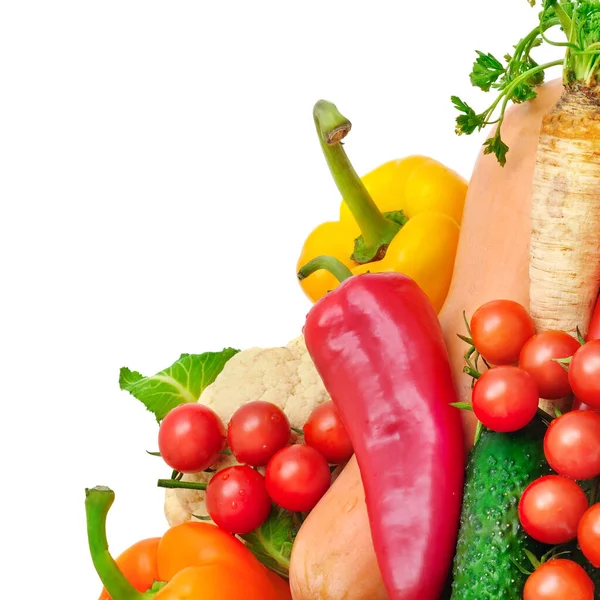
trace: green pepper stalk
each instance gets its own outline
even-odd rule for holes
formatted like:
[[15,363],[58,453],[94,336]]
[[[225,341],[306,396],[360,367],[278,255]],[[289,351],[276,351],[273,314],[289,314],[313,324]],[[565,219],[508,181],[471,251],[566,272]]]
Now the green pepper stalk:
[[355,171],[343,147],[342,141],[351,129],[351,122],[342,115],[334,104],[321,99],[314,105],[313,116],[321,147],[334,180],[345,202],[361,230],[362,235],[356,242],[352,259],[361,264],[382,259],[390,243],[407,220],[400,210],[384,214],[379,210],[360,178]]
[[139,592],[126,578],[109,552],[106,531],[106,521],[108,513],[115,499],[115,494],[110,488],[99,486],[92,489],[86,489],[86,496],[85,505],[89,548],[94,566],[106,590],[113,600],[153,600],[158,590],[154,588],[147,592]]
[[324,269],[328,271],[335,276],[338,281],[342,282],[353,275],[350,269],[335,257],[324,255],[315,258],[310,261],[300,269],[297,275],[298,279],[302,280],[319,270]]

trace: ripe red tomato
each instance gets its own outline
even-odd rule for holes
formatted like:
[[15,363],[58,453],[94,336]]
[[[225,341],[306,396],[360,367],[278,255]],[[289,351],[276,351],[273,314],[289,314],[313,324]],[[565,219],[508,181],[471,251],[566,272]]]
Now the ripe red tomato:
[[568,542],[576,537],[578,524],[588,507],[588,501],[586,495],[575,481],[558,475],[549,475],[540,478],[529,485],[524,492],[519,503],[519,517],[524,530],[533,538],[543,543],[555,545]]
[[571,387],[576,397],[582,402],[594,408],[600,408],[600,340],[592,340],[579,348],[575,353],[569,366],[568,375]]
[[228,441],[232,452],[239,462],[255,466],[265,466],[274,454],[289,443],[291,434],[290,424],[286,416],[281,409],[272,403],[261,401],[254,401],[243,405],[233,414],[228,426]]
[[223,450],[226,444],[225,428],[222,422],[215,412],[203,405],[195,403],[181,405],[170,411],[163,420],[160,426],[158,438],[159,451],[163,459],[171,468],[184,473],[194,473],[204,470],[216,462],[219,452]]
[[296,444],[282,449],[276,453],[268,463],[265,476],[268,494],[274,502],[284,509],[300,512],[310,511],[322,497],[330,486],[331,478],[329,466],[325,458],[315,449],[305,445]]
[[561,475],[578,480],[592,479],[600,474],[600,415],[591,411],[579,411],[569,412],[551,422],[544,439],[544,450],[546,458],[552,469]]
[[268,517],[271,507],[271,501],[267,493],[264,476],[250,466],[232,466],[224,469],[216,473],[211,479],[207,487],[205,500],[208,513],[215,524],[229,533],[242,534],[248,533],[261,526]]
[[523,306],[513,301],[507,300],[495,300],[482,305],[474,314],[470,322],[470,326],[473,342],[475,346],[484,358],[494,365],[506,365],[516,363],[519,357],[520,352],[526,341],[534,335],[535,329],[531,317]]
[[560,331],[545,331],[530,338],[522,348],[519,359],[519,366],[530,374],[535,380],[539,390],[540,397],[547,399],[558,399],[568,395],[571,391],[567,371],[558,363],[554,359],[571,357],[580,348],[580,343],[566,332]]
[[565,559],[553,559],[541,565],[528,578],[523,591],[523,600],[594,600],[594,584],[583,568],[575,562]]
[[315,408],[303,428],[305,443],[320,452],[330,464],[339,464],[348,461],[353,453],[353,446],[337,409],[333,401],[328,401]]
[[482,424],[493,431],[504,432],[510,432],[518,430],[526,426],[533,418],[537,412],[539,397],[537,387],[534,380],[526,371],[514,366],[501,366],[487,370],[477,381],[472,392],[472,405],[475,414]]
[[590,562],[596,568],[600,568],[600,502],[590,507],[583,516],[578,527],[578,543],[583,553]]

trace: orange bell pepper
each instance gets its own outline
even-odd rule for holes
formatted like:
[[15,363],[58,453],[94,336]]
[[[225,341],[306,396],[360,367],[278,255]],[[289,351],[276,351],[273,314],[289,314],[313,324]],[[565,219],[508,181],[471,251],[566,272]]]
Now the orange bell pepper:
[[[155,581],[159,580],[158,573],[158,567],[157,554],[159,545],[161,538],[150,538],[136,543],[122,553],[116,560],[117,565],[122,572],[129,581],[138,591],[143,592],[151,588]],[[104,588],[101,594],[99,600],[112,600],[107,592]]]
[[[115,496],[113,491],[104,486],[86,490],[86,509],[89,547],[94,565],[104,586],[108,597],[114,600],[212,600],[291,600],[289,585],[274,574],[270,573],[238,539],[211,524],[195,522],[182,524],[169,529],[156,545],[156,556],[153,562],[151,545],[137,544],[123,554],[130,558],[121,560],[123,571],[109,553],[106,535],[106,518]],[[141,571],[134,569],[139,554],[150,556],[148,564],[155,565]],[[149,582],[149,574],[158,578],[154,581]]]

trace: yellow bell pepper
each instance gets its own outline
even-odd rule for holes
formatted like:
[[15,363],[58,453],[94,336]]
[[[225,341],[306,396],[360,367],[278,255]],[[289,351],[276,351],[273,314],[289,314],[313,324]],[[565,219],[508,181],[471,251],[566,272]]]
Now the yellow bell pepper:
[[356,174],[340,142],[350,130],[351,124],[330,102],[319,101],[315,106],[313,115],[322,149],[336,184],[344,199],[340,208],[340,221],[322,223],[308,236],[298,260],[298,277],[307,296],[314,302],[338,285],[338,279],[329,271],[329,261],[321,262],[317,257],[332,256],[353,273],[389,271],[402,272],[414,279],[426,293],[438,312],[441,308],[449,288],[459,234],[459,227],[468,183],[456,173],[433,159],[421,155],[388,162],[361,178]]
[[[419,155],[415,155],[389,161],[363,176],[362,181],[380,211],[388,212],[402,209],[407,218],[411,218],[423,211],[439,211],[450,216],[460,225],[468,185],[466,180],[457,173],[433,158]],[[340,208],[340,221],[355,221],[346,203],[342,200]]]
[[403,273],[416,281],[429,298],[436,311],[440,311],[444,302],[451,282],[455,257],[459,236],[459,227],[454,219],[443,213],[435,211],[425,211],[412,218],[406,223],[388,246],[385,257],[378,262],[358,265],[351,269],[353,274],[368,272],[378,272],[391,271]]

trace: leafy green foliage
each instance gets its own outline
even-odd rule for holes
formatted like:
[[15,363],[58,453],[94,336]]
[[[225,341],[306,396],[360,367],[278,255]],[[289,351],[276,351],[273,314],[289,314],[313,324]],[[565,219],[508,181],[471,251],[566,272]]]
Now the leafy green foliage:
[[276,573],[285,578],[289,576],[290,557],[295,538],[302,523],[301,515],[273,506],[270,516],[260,528],[242,536],[248,547],[263,564]]
[[580,27],[579,32],[580,48],[586,48],[600,42],[600,2],[596,1],[579,2],[576,8],[575,14],[575,18]]
[[[514,87],[510,96],[510,100],[515,103],[520,103],[535,99],[537,95],[534,88],[544,82],[544,71],[538,71],[532,73],[520,83]],[[517,79],[530,73],[538,65],[530,56],[526,61],[518,63],[510,77],[503,82],[503,86],[507,87]]]
[[509,149],[507,145],[503,142],[498,131],[493,137],[491,137],[484,142],[484,154],[494,154],[501,166],[505,166],[506,162],[506,155]]
[[[504,115],[509,103],[521,103],[533,100],[537,95],[535,88],[544,82],[544,70],[562,63],[562,61],[556,61],[540,65],[531,55],[532,51],[545,41],[554,45],[562,45],[551,41],[546,36],[546,32],[554,27],[560,26],[563,30],[570,29],[570,15],[573,14],[572,2],[557,2],[557,0],[544,0],[543,9],[538,16],[538,25],[533,29],[515,45],[512,52],[504,56],[504,63],[492,54],[478,50],[470,75],[471,84],[485,92],[497,89],[498,97],[485,111],[479,112],[454,95],[452,101],[455,107],[461,113],[456,118],[455,133],[469,135],[491,124],[497,124],[497,130],[494,136],[485,142],[484,153],[495,155],[501,165],[505,165],[509,148],[502,140],[501,131]],[[600,8],[600,0],[596,0],[590,3]],[[530,4],[534,6],[536,1],[532,0]]]
[[457,110],[463,113],[456,118],[456,133],[460,135],[464,134],[468,135],[472,134],[475,130],[480,129],[484,123],[481,115],[477,115],[473,108],[456,96],[452,96],[451,100]]
[[159,423],[170,410],[183,403],[197,402],[203,390],[215,380],[229,359],[240,351],[232,348],[226,348],[220,352],[208,352],[201,354],[182,354],[178,360],[169,367],[153,376],[147,377],[126,367],[121,368],[119,382],[121,389],[127,391],[144,404],[149,411],[153,413]]
[[505,72],[505,68],[503,64],[491,54],[486,54],[480,51],[476,51],[478,56],[474,64],[470,75],[470,79],[473,85],[487,92],[491,87]]

